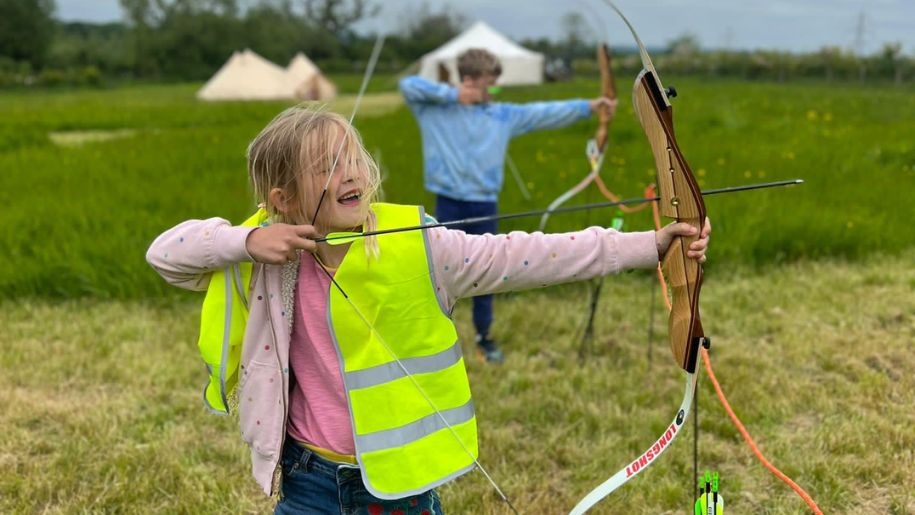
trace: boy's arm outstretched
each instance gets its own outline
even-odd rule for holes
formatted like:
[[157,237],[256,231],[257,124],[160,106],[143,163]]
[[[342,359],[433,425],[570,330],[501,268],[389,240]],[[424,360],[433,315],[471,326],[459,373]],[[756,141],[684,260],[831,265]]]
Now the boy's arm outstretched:
[[590,117],[592,113],[592,101],[581,99],[538,102],[522,104],[502,104],[508,115],[512,137],[539,130],[560,128]]

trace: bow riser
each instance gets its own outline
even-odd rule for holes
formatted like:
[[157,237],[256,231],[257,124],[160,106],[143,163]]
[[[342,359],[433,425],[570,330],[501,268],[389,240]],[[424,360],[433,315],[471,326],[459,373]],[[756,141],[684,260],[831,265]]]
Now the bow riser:
[[705,218],[705,209],[700,190],[686,161],[683,157],[673,133],[673,112],[667,96],[663,91],[657,78],[651,71],[643,70],[636,80],[633,95],[634,108],[648,140],[655,160],[660,198],[659,208],[662,215],[680,222],[687,222],[698,230],[694,237],[678,237],[671,244],[661,261],[664,274],[668,278],[672,307],[669,324],[671,350],[679,366],[690,373],[694,372],[700,339],[703,335],[698,309],[698,304],[702,275],[701,265],[695,260],[687,258],[686,253],[690,244],[698,238]]
[[680,367],[690,373],[695,373],[699,346],[704,335],[698,313],[698,301],[701,284],[701,268],[698,269],[698,276],[695,282],[685,281],[681,278],[694,277],[684,270],[682,255],[685,250],[680,248],[683,244],[682,239],[676,239],[662,261],[662,271],[668,279],[667,284],[670,290],[671,303],[672,307],[668,322],[671,350]]

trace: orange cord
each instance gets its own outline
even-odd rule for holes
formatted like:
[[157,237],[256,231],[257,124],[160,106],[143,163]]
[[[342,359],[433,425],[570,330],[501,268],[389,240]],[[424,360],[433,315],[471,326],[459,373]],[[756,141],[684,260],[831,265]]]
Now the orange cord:
[[[603,196],[611,202],[618,202],[622,199],[612,192],[608,188],[599,175],[595,175],[593,181]],[[636,213],[646,208],[648,204],[647,203],[632,207],[620,204],[617,208],[624,213]],[[653,195],[646,198],[653,198]]]
[[700,349],[707,374],[717,393],[718,397],[730,418],[753,452],[763,465],[765,467],[777,477],[783,481],[803,499],[814,514],[822,515],[822,512],[815,502],[807,492],[790,478],[779,470],[767,460],[732,409],[727,400],[716,378],[712,369],[707,349],[700,347]]
[[[708,351],[705,347],[700,347],[700,352],[702,356],[706,372],[712,384],[723,407],[734,424],[760,462],[773,474],[784,482],[801,497],[815,515],[822,515],[822,512],[810,495],[790,478],[770,463],[760,450],[744,426],[734,412],[726,398],[712,368]],[[669,312],[672,308],[667,292],[667,286],[659,262],[657,273],[665,304]],[[656,229],[661,229],[661,224],[657,200],[651,203]],[[646,188],[645,195],[647,199],[656,197],[654,185],[650,185]]]

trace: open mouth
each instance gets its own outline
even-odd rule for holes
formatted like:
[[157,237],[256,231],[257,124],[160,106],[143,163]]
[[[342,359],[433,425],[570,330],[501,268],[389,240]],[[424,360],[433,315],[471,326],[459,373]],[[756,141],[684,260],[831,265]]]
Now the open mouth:
[[360,198],[360,194],[358,191],[349,192],[337,198],[337,202],[342,205],[347,206],[354,206],[359,204]]

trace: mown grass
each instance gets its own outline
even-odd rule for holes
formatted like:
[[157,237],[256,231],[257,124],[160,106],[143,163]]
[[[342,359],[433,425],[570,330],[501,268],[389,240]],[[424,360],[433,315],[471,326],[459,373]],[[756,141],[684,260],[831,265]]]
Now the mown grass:
[[[189,299],[172,304],[129,301],[1,302],[0,319],[5,334],[0,363],[0,478],[0,513],[265,513],[274,502],[262,496],[249,475],[247,455],[233,419],[209,416],[201,406],[200,391],[205,375],[194,348],[197,301]],[[915,364],[910,345],[915,337],[915,255],[910,251],[896,257],[873,256],[857,263],[832,260],[786,265],[761,272],[729,270],[707,277],[702,304],[705,329],[712,338],[713,366],[732,404],[770,460],[806,489],[825,513],[902,514],[915,512],[915,469],[913,465]],[[480,422],[481,461],[522,514],[566,513],[581,496],[644,450],[671,420],[682,393],[682,378],[663,342],[662,306],[655,296],[655,343],[645,342],[653,280],[648,274],[632,273],[607,279],[597,318],[597,336],[583,363],[578,360],[578,336],[586,302],[582,285],[513,295],[499,301],[497,335],[509,354],[502,368],[467,360]],[[699,468],[720,471],[722,492],[730,513],[797,514],[808,512],[802,501],[758,464],[725,415],[704,375],[700,381]],[[684,513],[692,503],[692,422],[671,448],[646,471],[598,506],[594,513]],[[474,472],[441,489],[446,508],[454,514],[509,514],[481,473]],[[468,304],[461,303],[455,315],[465,343],[472,334]]]
[[[169,289],[142,260],[147,245],[159,232],[185,218],[222,216],[239,222],[253,205],[245,179],[244,150],[248,142],[286,103],[199,104],[192,97],[197,85],[157,85],[98,91],[0,93],[0,238],[5,264],[0,270],[0,325],[0,471],[0,513],[256,513],[271,509],[248,475],[248,459],[233,419],[208,416],[199,403],[203,374],[194,346],[200,297]],[[915,514],[915,461],[912,450],[915,301],[912,187],[915,183],[915,98],[906,90],[881,85],[775,84],[671,79],[681,94],[675,101],[678,139],[704,188],[796,177],[805,178],[805,186],[708,198],[707,203],[715,227],[702,302],[704,326],[711,337],[716,370],[733,404],[770,458],[811,493],[826,513]],[[583,363],[578,360],[578,335],[587,295],[583,285],[499,297],[495,332],[510,354],[502,369],[468,363],[481,425],[482,462],[523,513],[564,513],[586,492],[644,449],[669,422],[682,392],[682,381],[661,341],[665,330],[659,306],[649,315],[651,275],[634,273],[607,280],[601,301],[596,343]],[[730,513],[805,513],[804,504],[757,465],[702,380],[700,384],[700,469],[718,469]],[[392,94],[393,78],[375,79],[356,121],[368,148],[382,163],[388,200],[433,205],[422,189],[419,133],[409,112]],[[527,202],[507,175],[502,211],[542,208],[586,173],[583,148],[594,124],[583,122],[570,128],[522,136],[510,149],[533,197]],[[596,512],[680,513],[690,508],[692,480],[691,428],[655,465],[601,505]],[[638,196],[654,174],[642,133],[633,119],[627,91],[623,91],[603,177],[621,196]],[[449,513],[508,513],[481,475],[474,473],[441,489]],[[595,81],[580,81],[504,91],[507,101],[595,95]],[[550,231],[606,222],[613,213],[590,212],[553,217]],[[472,335],[466,303],[455,312],[461,336]],[[649,229],[648,215],[627,216],[627,229]],[[533,229],[537,219],[505,222],[502,229]],[[331,107],[348,115],[354,100],[346,95]],[[358,76],[343,80],[344,93],[357,90]],[[591,189],[573,202],[599,201]],[[651,319],[657,343],[645,343]]]
[[[158,233],[182,219],[221,216],[238,221],[253,207],[246,179],[244,151],[251,138],[286,104],[277,102],[205,104],[194,100],[195,85],[158,85],[103,91],[0,93],[0,203],[0,240],[7,264],[0,272],[0,287],[7,295],[58,298],[89,297],[136,299],[171,295],[168,287],[144,264],[143,251]],[[830,256],[859,257],[875,251],[899,252],[915,242],[911,193],[915,180],[915,142],[909,137],[915,124],[915,98],[903,89],[886,86],[747,83],[683,79],[676,102],[677,131],[684,152],[705,188],[799,177],[807,180],[805,186],[711,197],[706,201],[716,229],[711,268],[738,262],[759,265]],[[356,119],[368,149],[380,160],[387,175],[387,200],[432,205],[432,198],[422,190],[419,133],[410,112],[390,91],[394,78],[381,77]],[[501,208],[505,212],[542,208],[585,175],[584,144],[595,128],[589,121],[562,130],[541,132],[517,138],[510,149],[533,197],[527,202],[508,175]],[[623,197],[638,197],[655,172],[645,140],[632,114],[626,89],[621,87],[621,109],[612,127],[611,148],[602,177]],[[594,81],[583,81],[507,90],[503,98],[516,101],[596,95]],[[552,217],[549,230],[568,230],[588,224],[606,224],[614,212],[607,210]],[[643,214],[627,217],[627,229],[650,229],[650,216]],[[537,219],[505,221],[501,228],[534,230]],[[354,100],[346,95],[331,107],[349,114]],[[588,189],[573,202],[599,201],[596,189]],[[355,90],[359,81],[349,77],[345,83]],[[96,135],[76,146],[81,134]],[[63,136],[69,144],[53,143]]]

